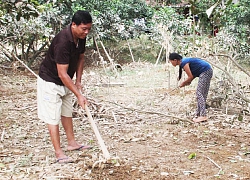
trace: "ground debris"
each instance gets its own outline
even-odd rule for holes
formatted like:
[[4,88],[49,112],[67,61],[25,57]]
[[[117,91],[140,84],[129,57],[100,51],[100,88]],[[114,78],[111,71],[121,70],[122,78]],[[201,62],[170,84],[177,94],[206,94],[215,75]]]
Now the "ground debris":
[[[184,179],[194,180],[199,179],[208,180],[219,179],[250,179],[249,157],[250,147],[249,141],[250,137],[249,114],[240,114],[238,106],[234,109],[231,103],[226,110],[223,103],[221,108],[207,108],[209,118],[207,122],[196,124],[190,123],[195,109],[195,85],[169,93],[164,100],[160,101],[165,92],[169,92],[177,85],[174,81],[169,89],[164,68],[153,66],[149,68],[149,64],[144,66],[141,62],[139,66],[133,66],[132,71],[144,72],[138,79],[135,73],[126,73],[115,78],[110,77],[99,68],[87,70],[83,75],[84,92],[90,104],[89,106],[94,119],[109,151],[113,157],[120,157],[119,167],[114,163],[108,163],[102,168],[91,168],[97,160],[101,152],[90,125],[87,120],[86,112],[80,108],[74,100],[74,122],[76,138],[84,144],[92,145],[93,149],[82,152],[66,152],[66,154],[76,160],[75,163],[63,164],[56,163],[46,124],[37,118],[36,105],[36,80],[24,74],[0,75],[0,85],[5,89],[0,91],[1,95],[0,104],[0,133],[1,137],[0,152],[0,179],[61,179],[102,180],[106,179],[113,180],[150,180],[155,179],[159,180]],[[123,82],[124,86],[92,86],[99,83],[110,83]],[[62,132],[61,136],[62,148],[66,151],[66,136]],[[187,158],[193,152],[197,153],[195,158]],[[123,66],[123,74],[126,69],[133,65]],[[94,77],[89,71],[96,72]]]

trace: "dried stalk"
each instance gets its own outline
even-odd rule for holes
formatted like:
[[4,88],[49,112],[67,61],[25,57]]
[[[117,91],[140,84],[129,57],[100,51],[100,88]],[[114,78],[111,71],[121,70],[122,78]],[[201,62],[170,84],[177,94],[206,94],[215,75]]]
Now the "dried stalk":
[[207,157],[213,164],[221,170],[222,168],[210,158],[208,157]]
[[1,141],[2,143],[4,139],[5,129],[3,129],[1,137]]
[[8,51],[4,46],[4,44],[3,46],[0,42],[0,44],[3,48],[3,50],[7,53],[12,55],[12,57],[13,57],[17,60],[27,69],[37,78],[38,78],[38,76],[35,72],[34,74],[34,71],[33,71],[21,60],[13,53],[9,53]]
[[155,64],[156,66],[158,63],[160,58],[164,47],[162,46],[157,58],[157,60]]
[[193,122],[186,119],[181,118],[177,116],[166,114],[158,112],[149,111],[145,111],[133,108],[130,108],[126,107],[114,102],[106,101],[113,104],[114,104],[123,108],[126,109],[133,111],[139,112],[141,113],[152,114],[156,114],[162,116],[170,117],[171,118],[178,119],[178,120],[183,122],[187,122],[191,124],[193,124]]
[[133,62],[135,62],[133,54],[129,43],[127,39],[127,42],[129,49]]
[[209,54],[212,56],[221,56],[229,58],[236,66],[248,76],[250,77],[250,73],[249,73],[241,66],[235,61],[235,58],[239,55],[234,56],[234,58],[231,57],[231,56],[223,54]]
[[96,40],[95,36],[94,39],[93,37],[95,45],[97,49],[97,50],[100,60],[101,63],[105,72],[106,72],[106,68],[105,65],[106,61],[105,63],[104,59],[100,52],[98,45],[96,41]]
[[215,67],[219,69],[225,73],[229,78],[228,79],[230,83],[231,83],[234,88],[235,92],[235,95],[240,98],[249,103],[250,103],[250,99],[249,99],[244,96],[240,94],[235,82],[233,77],[229,74],[229,72],[218,66],[214,63],[208,60],[208,62],[214,66]]
[[211,159],[212,158],[207,157],[207,159],[209,159],[215,166],[219,168],[219,172],[217,174],[219,175],[221,173],[222,169],[218,164]]
[[100,42],[102,47],[105,53],[108,58],[108,59],[113,66],[113,63],[114,65],[113,60],[109,55],[105,48],[105,47],[102,42],[101,40]]

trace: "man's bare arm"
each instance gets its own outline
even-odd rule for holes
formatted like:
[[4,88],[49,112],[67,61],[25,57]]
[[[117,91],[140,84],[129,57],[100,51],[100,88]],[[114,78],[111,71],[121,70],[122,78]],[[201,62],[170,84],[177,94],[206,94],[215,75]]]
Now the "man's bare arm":
[[80,91],[74,83],[73,81],[67,73],[68,67],[70,65],[66,64],[57,64],[58,74],[64,85],[65,86],[74,93],[78,100],[79,105],[83,107],[83,109],[86,102],[87,104],[87,99],[82,95]]

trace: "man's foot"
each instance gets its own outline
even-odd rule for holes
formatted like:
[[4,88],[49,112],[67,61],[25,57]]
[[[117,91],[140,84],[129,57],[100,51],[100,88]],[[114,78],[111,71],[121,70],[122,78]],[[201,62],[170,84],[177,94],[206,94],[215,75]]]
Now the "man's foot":
[[201,116],[197,118],[193,118],[193,121],[197,123],[200,122],[208,121],[206,120],[209,119],[205,116]]
[[92,146],[82,145],[78,147],[73,147],[69,146],[68,149],[68,151],[72,151],[79,150],[80,151],[93,148]]
[[68,163],[73,163],[74,161],[74,160],[68,157],[63,157],[65,158],[58,158],[56,162],[61,164]]

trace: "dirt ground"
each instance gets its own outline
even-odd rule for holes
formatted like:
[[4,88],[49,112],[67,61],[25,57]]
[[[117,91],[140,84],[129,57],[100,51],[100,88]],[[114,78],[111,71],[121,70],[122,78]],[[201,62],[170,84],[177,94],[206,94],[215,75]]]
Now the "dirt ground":
[[[103,155],[85,112],[74,103],[74,127],[76,138],[79,142],[93,146],[93,150],[66,152],[67,155],[75,159],[75,163],[63,164],[56,163],[46,124],[37,118],[36,95],[36,78],[28,72],[0,69],[0,91],[1,95],[0,104],[0,133],[1,137],[0,150],[0,179],[19,179],[76,180],[174,180],[195,180],[199,179],[206,180],[218,179],[229,180],[233,179],[242,180],[250,179],[250,133],[249,116],[245,115],[239,120],[240,111],[234,106],[228,106],[227,114],[222,102],[221,107],[207,109],[209,118],[208,122],[198,123],[192,123],[191,119],[196,106],[195,95],[196,80],[190,87],[175,90],[177,73],[169,73],[165,66],[161,65],[156,66],[146,63],[132,63],[123,66],[121,71],[117,72],[109,69],[97,68],[87,68],[83,76],[83,83],[85,90],[85,94],[89,100],[91,113],[112,158],[111,163],[97,163],[93,166]],[[63,150],[67,147],[65,134],[61,130],[61,139]],[[217,81],[213,77],[212,82]]]

